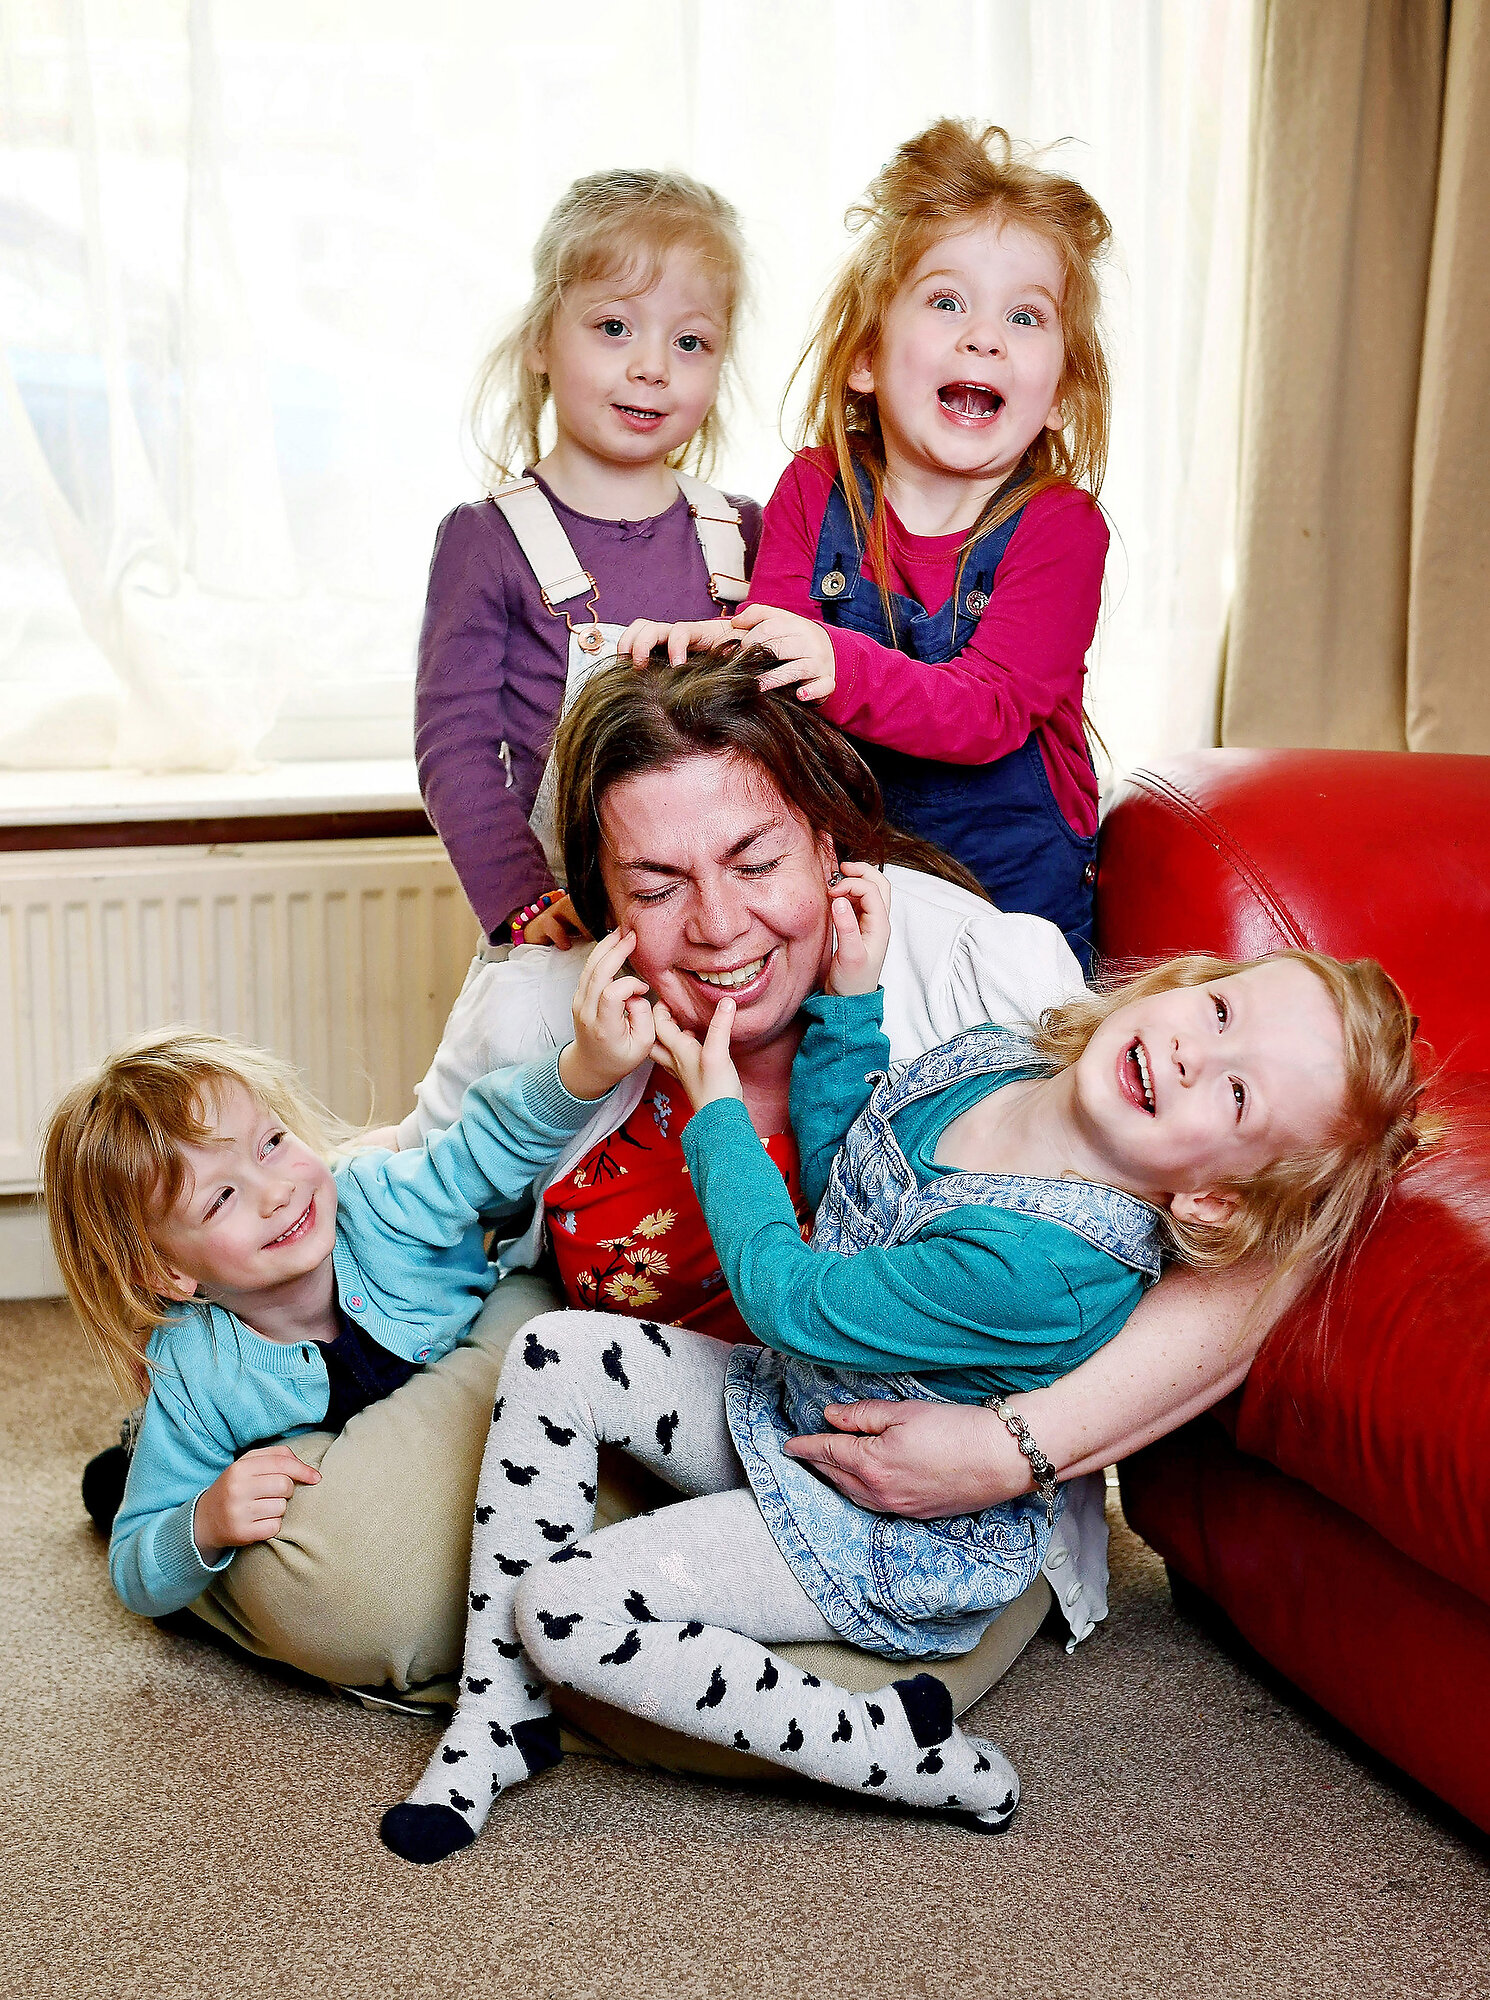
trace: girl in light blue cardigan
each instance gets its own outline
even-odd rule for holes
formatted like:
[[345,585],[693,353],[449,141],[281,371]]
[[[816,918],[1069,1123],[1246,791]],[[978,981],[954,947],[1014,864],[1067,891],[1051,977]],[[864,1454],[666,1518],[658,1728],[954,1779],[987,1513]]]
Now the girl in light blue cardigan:
[[194,1031],[164,1030],[124,1046],[70,1091],[50,1121],[44,1144],[43,1181],[57,1260],[83,1326],[129,1400],[149,1391],[110,1545],[110,1570],[117,1593],[131,1610],[156,1617],[190,1604],[245,1545],[274,1538],[296,1485],[320,1480],[284,1440],[308,1430],[339,1427],[465,1338],[496,1280],[483,1248],[485,1226],[525,1208],[532,1184],[594,1113],[596,1103],[651,1050],[651,1017],[640,980],[618,976],[632,937],[623,933],[595,950],[574,996],[575,1040],[554,1056],[477,1080],[466,1093],[459,1120],[418,1152],[365,1151],[330,1169],[323,1156],[326,1122],[289,1067],[267,1053]]

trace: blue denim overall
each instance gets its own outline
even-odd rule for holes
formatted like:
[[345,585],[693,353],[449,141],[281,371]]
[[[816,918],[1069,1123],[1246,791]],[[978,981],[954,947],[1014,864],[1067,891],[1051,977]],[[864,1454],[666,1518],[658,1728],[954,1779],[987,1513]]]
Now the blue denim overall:
[[[823,1368],[771,1349],[740,1346],[729,1356],[725,1408],[732,1436],[764,1519],[798,1581],[839,1634],[865,1650],[894,1657],[952,1657],[972,1649],[1004,1608],[1027,1588],[1044,1564],[1051,1528],[1043,1501],[1033,1493],[972,1515],[927,1522],[869,1513],[781,1449],[788,1439],[825,1430],[824,1406],[870,1399],[950,1400],[911,1374],[882,1375]],[[828,1254],[850,1255],[871,1246],[901,1244],[950,1208],[988,1203],[1062,1225],[1111,1257],[1113,1285],[1136,1298],[1161,1269],[1156,1211],[1121,1190],[1075,1180],[954,1172],[922,1188],[890,1125],[895,1111],[966,1076],[1001,1071],[1030,1075],[1046,1068],[1025,1040],[999,1029],[971,1031],[878,1079],[869,1103],[849,1129],[818,1212],[811,1246]],[[1001,1386],[992,1374],[973,1386],[988,1394]]]
[[[1092,897],[1097,839],[1075,833],[1056,802],[1035,734],[1017,749],[984,765],[950,764],[853,739],[880,782],[887,815],[895,824],[944,848],[967,866],[1001,909],[1044,916],[1061,928],[1086,973],[1091,973]],[[841,484],[835,481],[819,536],[810,591],[828,625],[856,631],[929,664],[949,662],[965,648],[996,586],[996,571],[1022,516],[1022,509],[979,541],[966,559],[958,590],[935,612],[891,591],[895,630],[890,630],[878,585],[861,573],[863,553]],[[866,512],[872,511],[873,490],[865,471],[855,468]],[[935,742],[936,716],[927,715],[927,740]]]

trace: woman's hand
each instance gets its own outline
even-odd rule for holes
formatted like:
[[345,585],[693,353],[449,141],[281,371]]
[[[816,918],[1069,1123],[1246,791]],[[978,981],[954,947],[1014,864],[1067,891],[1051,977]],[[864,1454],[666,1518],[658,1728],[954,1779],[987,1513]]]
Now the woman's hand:
[[567,893],[553,902],[525,927],[522,934],[522,942],[529,944],[548,944],[560,950],[568,950],[573,943],[590,941],[590,935],[579,918]]
[[319,1484],[321,1472],[301,1461],[287,1444],[250,1449],[228,1467],[199,1495],[193,1513],[193,1538],[204,1565],[215,1566],[226,1549],[270,1540],[279,1532],[290,1496],[297,1484]]
[[[1008,1406],[1019,1413],[1066,1481],[1128,1456],[1198,1415],[1240,1385],[1264,1336],[1305,1289],[1308,1280],[1296,1272],[1280,1283],[1263,1263],[1255,1261],[1217,1273],[1176,1267],[1145,1295],[1118,1334],[1069,1375],[1043,1388],[1010,1396]],[[920,1402],[869,1401],[827,1410],[830,1431],[788,1442],[785,1451],[809,1463],[855,1502],[873,1511],[925,1519],[976,1512],[1031,1490],[1032,1475],[1011,1434],[991,1412],[973,1406]]]
[[701,621],[686,621],[669,624],[646,620],[634,620],[622,634],[617,646],[616,659],[629,659],[636,668],[647,665],[654,649],[665,644],[670,664],[676,667],[683,665],[690,651],[704,650],[739,637],[731,620],[721,618]]
[[811,1465],[851,1500],[870,1511],[920,1520],[971,1514],[1032,1489],[1031,1471],[1002,1423],[979,1406],[918,1401],[871,1400],[828,1407],[824,1415],[833,1430],[786,1441],[785,1453]]
[[849,861],[842,866],[840,877],[829,885],[830,905],[837,944],[825,984],[827,992],[840,995],[872,994],[878,988],[890,937],[890,885],[882,873],[869,864]]
[[821,701],[833,692],[836,684],[836,666],[831,637],[824,625],[794,613],[762,604],[747,604],[731,620],[733,635],[770,650],[780,664],[761,674],[759,684],[763,691],[796,683],[799,700]]
[[583,1101],[602,1098],[651,1055],[655,1038],[653,1012],[645,981],[623,971],[626,958],[635,941],[634,932],[611,932],[595,947],[582,973],[572,1003],[576,1039],[561,1052],[558,1065],[560,1080],[572,1096]]
[[720,998],[702,1043],[691,1033],[679,1025],[664,1004],[658,1001],[653,1009],[656,1039],[652,1057],[681,1082],[695,1111],[720,1098],[743,1098],[739,1076],[728,1050],[737,1005],[731,998]]

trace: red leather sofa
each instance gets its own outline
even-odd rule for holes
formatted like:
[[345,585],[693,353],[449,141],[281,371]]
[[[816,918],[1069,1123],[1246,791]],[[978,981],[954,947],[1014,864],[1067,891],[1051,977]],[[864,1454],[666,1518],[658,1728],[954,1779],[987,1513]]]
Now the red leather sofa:
[[1490,1832],[1490,886],[1490,757],[1300,751],[1209,751],[1136,773],[1105,820],[1099,853],[1098,946],[1106,958],[1149,958],[1198,949],[1244,957],[1295,944],[1380,960],[1405,990],[1440,1074],[1433,1095],[1451,1119],[1445,1143],[1409,1173],[1348,1267],[1293,1308],[1266,1343],[1243,1388],[1211,1413],[1129,1459],[1119,1470],[1128,1520],[1164,1558],[1183,1598],[1200,1592],[1266,1661],[1356,1735],[1476,1824]]

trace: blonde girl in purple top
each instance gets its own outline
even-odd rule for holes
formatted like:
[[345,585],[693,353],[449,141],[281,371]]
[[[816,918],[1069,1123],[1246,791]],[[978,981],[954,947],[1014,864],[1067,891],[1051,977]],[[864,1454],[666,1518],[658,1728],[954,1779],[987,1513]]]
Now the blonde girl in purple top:
[[712,462],[719,426],[717,403],[744,294],[744,253],[735,211],[717,193],[680,173],[619,169],[578,179],[549,215],[534,249],[534,291],[517,322],[489,356],[476,383],[474,426],[493,484],[487,500],[454,508],[437,533],[420,644],[416,702],[416,750],[423,800],[486,932],[496,941],[568,943],[580,930],[560,886],[545,765],[561,710],[633,619],[687,620],[727,613],[743,598],[761,518],[755,502],[721,493],[696,474]]

